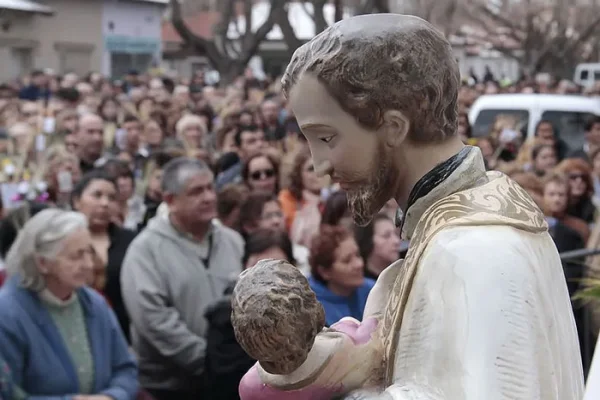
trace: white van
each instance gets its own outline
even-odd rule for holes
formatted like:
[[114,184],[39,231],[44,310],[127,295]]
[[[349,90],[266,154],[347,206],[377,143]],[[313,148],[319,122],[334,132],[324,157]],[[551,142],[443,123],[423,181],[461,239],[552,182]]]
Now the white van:
[[520,122],[518,128],[529,137],[533,137],[535,133],[535,127],[540,120],[548,120],[554,125],[558,137],[567,144],[572,151],[582,147],[585,139],[583,135],[585,123],[593,116],[600,116],[600,100],[596,98],[590,98],[579,96],[544,94],[500,94],[498,95],[484,95],[478,98],[472,106],[469,112],[469,121],[472,127],[472,137],[480,137],[487,136],[490,132],[496,119],[500,115],[509,115],[517,118]]
[[575,71],[573,81],[577,84],[587,88],[592,87],[597,83],[595,82],[600,82],[600,63],[585,63],[577,65]]

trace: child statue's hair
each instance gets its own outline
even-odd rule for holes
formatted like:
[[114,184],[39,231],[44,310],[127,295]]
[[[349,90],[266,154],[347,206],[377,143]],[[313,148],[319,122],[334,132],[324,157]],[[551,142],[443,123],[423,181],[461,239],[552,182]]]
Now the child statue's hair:
[[250,356],[259,361],[262,368],[268,373],[281,375],[291,373],[301,366],[307,358],[317,335],[325,325],[325,314],[322,306],[316,298],[307,281],[298,268],[282,260],[261,260],[253,267],[248,269],[242,273],[235,287],[232,298],[232,322],[238,342]]

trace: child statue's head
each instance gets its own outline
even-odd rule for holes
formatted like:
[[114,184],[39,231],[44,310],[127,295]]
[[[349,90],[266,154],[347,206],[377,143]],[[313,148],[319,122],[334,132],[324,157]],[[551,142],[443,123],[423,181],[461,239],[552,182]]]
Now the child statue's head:
[[253,267],[242,273],[234,289],[232,300],[232,322],[237,340],[247,353],[259,362],[262,368],[268,373],[281,375],[291,373],[301,366],[307,358],[317,335],[325,326],[325,314],[322,306],[317,300],[306,279],[296,267],[282,260],[261,260]]

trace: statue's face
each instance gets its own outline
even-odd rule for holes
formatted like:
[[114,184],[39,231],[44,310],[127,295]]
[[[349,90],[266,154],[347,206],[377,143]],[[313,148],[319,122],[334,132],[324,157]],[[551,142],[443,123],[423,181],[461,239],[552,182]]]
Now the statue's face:
[[299,125],[307,139],[311,150],[315,169],[320,174],[329,174],[347,193],[349,205],[355,222],[360,225],[366,225],[372,218],[394,194],[396,169],[392,167],[390,147],[384,144],[384,136],[375,131],[366,129],[357,123],[354,117],[342,109],[338,103],[327,91],[317,78],[309,74],[304,74],[290,92],[289,100]]

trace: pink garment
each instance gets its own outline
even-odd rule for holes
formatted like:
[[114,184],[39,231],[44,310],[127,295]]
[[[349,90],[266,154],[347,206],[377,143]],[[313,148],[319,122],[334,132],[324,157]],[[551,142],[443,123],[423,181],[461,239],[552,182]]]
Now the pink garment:
[[312,385],[306,388],[290,391],[282,391],[266,385],[261,382],[256,364],[245,375],[240,382],[239,391],[241,400],[330,400],[334,395],[342,393],[343,389],[340,384],[338,387],[330,388],[319,387]]
[[[344,388],[341,383],[335,384],[329,387],[325,387],[316,385],[312,385],[305,388],[291,391],[282,391],[264,384],[260,379],[257,367],[258,362],[247,372],[241,381],[239,387],[239,392],[241,400],[329,400],[335,396],[344,393]],[[331,328],[347,335],[351,338],[355,345],[362,345],[367,343],[370,339],[378,324],[377,318],[368,318],[362,323],[352,319],[344,319],[333,325]]]

